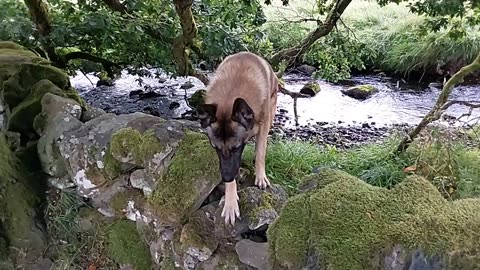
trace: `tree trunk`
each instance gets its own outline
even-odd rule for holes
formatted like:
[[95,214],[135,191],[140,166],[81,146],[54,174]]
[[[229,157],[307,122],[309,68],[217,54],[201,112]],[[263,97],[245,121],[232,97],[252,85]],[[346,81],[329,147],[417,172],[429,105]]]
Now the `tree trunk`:
[[316,29],[311,32],[296,46],[290,48],[284,49],[280,51],[272,57],[271,61],[272,65],[277,66],[284,60],[289,67],[295,65],[302,61],[304,55],[317,40],[324,36],[328,35],[336,25],[341,16],[352,0],[336,0],[329,12],[325,21],[325,22],[319,24]]
[[205,75],[197,73],[190,62],[189,55],[190,48],[193,47],[199,56],[201,52],[199,47],[194,46],[194,40],[198,32],[194,17],[192,11],[193,0],[173,0],[176,12],[179,17],[182,30],[182,34],[174,39],[173,46],[174,61],[177,67],[177,73],[181,76],[192,76],[196,77],[204,83],[208,85],[208,79]]
[[404,152],[425,127],[429,124],[439,119],[444,111],[449,107],[445,106],[447,102],[449,97],[453,90],[456,84],[462,83],[465,77],[470,74],[480,69],[480,51],[475,60],[470,64],[462,68],[456,73],[447,81],[443,87],[441,92],[435,104],[429,112],[416,127],[407,135],[403,139],[398,146],[396,150],[397,154]]
[[60,58],[56,52],[55,47],[52,41],[48,36],[51,31],[51,25],[47,5],[41,0],[24,0],[25,4],[29,10],[30,17],[32,21],[36,26],[36,30],[34,34],[35,38],[41,40],[43,39],[42,45],[44,48],[50,60],[54,63],[58,63],[60,60]]

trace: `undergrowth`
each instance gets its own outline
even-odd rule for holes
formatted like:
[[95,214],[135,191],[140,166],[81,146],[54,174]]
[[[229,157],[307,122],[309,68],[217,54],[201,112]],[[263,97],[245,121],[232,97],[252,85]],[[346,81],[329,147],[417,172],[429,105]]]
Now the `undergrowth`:
[[73,270],[96,269],[118,269],[118,267],[106,254],[106,242],[107,226],[102,223],[98,213],[85,204],[81,198],[73,191],[62,191],[51,189],[48,198],[48,205],[46,211],[46,219],[48,228],[49,236],[55,256],[52,270]]
[[[454,139],[448,134],[444,134],[435,129],[424,133],[421,139],[413,143],[406,153],[398,155],[392,155],[400,140],[399,135],[393,135],[385,139],[383,143],[379,143],[363,145],[347,150],[340,150],[332,146],[318,146],[309,142],[281,140],[269,142],[266,160],[266,173],[272,182],[284,186],[290,194],[295,194],[297,186],[301,178],[308,174],[325,167],[339,169],[358,177],[368,183],[375,186],[390,188],[400,182],[409,174],[415,173],[425,177],[437,186],[444,197],[453,199],[476,197],[480,196],[480,149],[472,147],[467,147],[465,141]],[[254,146],[249,144],[245,150],[244,158],[246,164],[254,164]]]

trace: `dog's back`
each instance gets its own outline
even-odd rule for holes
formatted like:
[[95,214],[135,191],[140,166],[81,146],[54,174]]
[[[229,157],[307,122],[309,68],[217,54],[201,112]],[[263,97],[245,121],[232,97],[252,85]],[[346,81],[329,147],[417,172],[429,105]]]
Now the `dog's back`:
[[227,56],[217,69],[215,74],[207,89],[205,103],[213,103],[218,104],[217,117],[222,118],[230,116],[232,111],[233,102],[239,97],[244,99],[252,109],[259,116],[269,113],[269,103],[272,96],[275,96],[278,89],[278,80],[271,66],[262,58],[252,53],[246,52],[242,52]]

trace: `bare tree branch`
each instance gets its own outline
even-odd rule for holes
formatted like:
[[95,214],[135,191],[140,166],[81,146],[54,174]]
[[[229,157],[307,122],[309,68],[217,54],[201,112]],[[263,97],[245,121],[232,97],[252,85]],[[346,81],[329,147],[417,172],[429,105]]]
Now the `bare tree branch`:
[[429,112],[416,127],[406,136],[403,139],[400,143],[397,148],[396,153],[404,152],[413,141],[427,125],[439,119],[444,111],[449,107],[454,104],[460,104],[472,107],[476,106],[476,105],[467,101],[452,101],[448,102],[448,99],[454,88],[458,84],[462,82],[466,76],[480,69],[480,51],[478,55],[473,62],[468,65],[463,67],[448,80],[445,84],[434,106]]
[[341,16],[352,0],[336,0],[331,6],[331,8],[325,20],[322,24],[318,25],[316,29],[311,32],[296,46],[282,50],[273,56],[270,62],[275,66],[284,60],[286,60],[289,66],[293,66],[299,62],[303,57],[303,56],[318,39],[329,34],[332,30]]

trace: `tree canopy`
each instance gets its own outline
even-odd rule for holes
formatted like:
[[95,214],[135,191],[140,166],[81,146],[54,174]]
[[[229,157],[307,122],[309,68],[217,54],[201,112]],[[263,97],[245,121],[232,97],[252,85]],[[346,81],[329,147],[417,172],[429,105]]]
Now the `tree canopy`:
[[[140,67],[160,67],[164,70],[179,75],[195,75],[206,82],[206,78],[197,72],[192,65],[203,61],[213,66],[221,61],[225,56],[241,50],[248,50],[261,54],[276,66],[285,60],[290,67],[302,62],[305,55],[319,39],[337,30],[342,14],[353,0],[317,0],[314,17],[307,19],[316,21],[317,27],[301,39],[298,44],[285,48],[274,48],[262,25],[266,22],[264,7],[271,4],[270,0],[263,2],[256,0],[147,0],[143,1],[133,0],[27,0],[23,2],[15,0],[2,0],[0,4],[0,40],[12,40],[35,50],[52,61],[56,66],[72,69],[81,69],[86,72],[105,70],[111,78],[118,68],[127,68],[131,71],[138,71]],[[480,24],[480,1],[476,0],[469,1],[457,0],[445,1],[418,0],[407,2],[411,12],[428,17],[423,31],[437,31],[448,26],[452,35],[461,36],[465,34],[465,30],[460,27],[459,21],[467,21],[472,24]],[[345,54],[336,58],[349,58],[353,65],[361,69],[362,65],[357,56],[365,49],[360,47],[348,47],[345,35],[339,34],[331,37],[329,42],[336,46],[344,47]],[[322,61],[332,61],[332,65],[339,65],[339,60],[327,56],[337,53],[319,49],[314,54]],[[377,0],[380,5],[405,2],[401,0]],[[282,0],[283,5],[289,5],[288,0]]]

